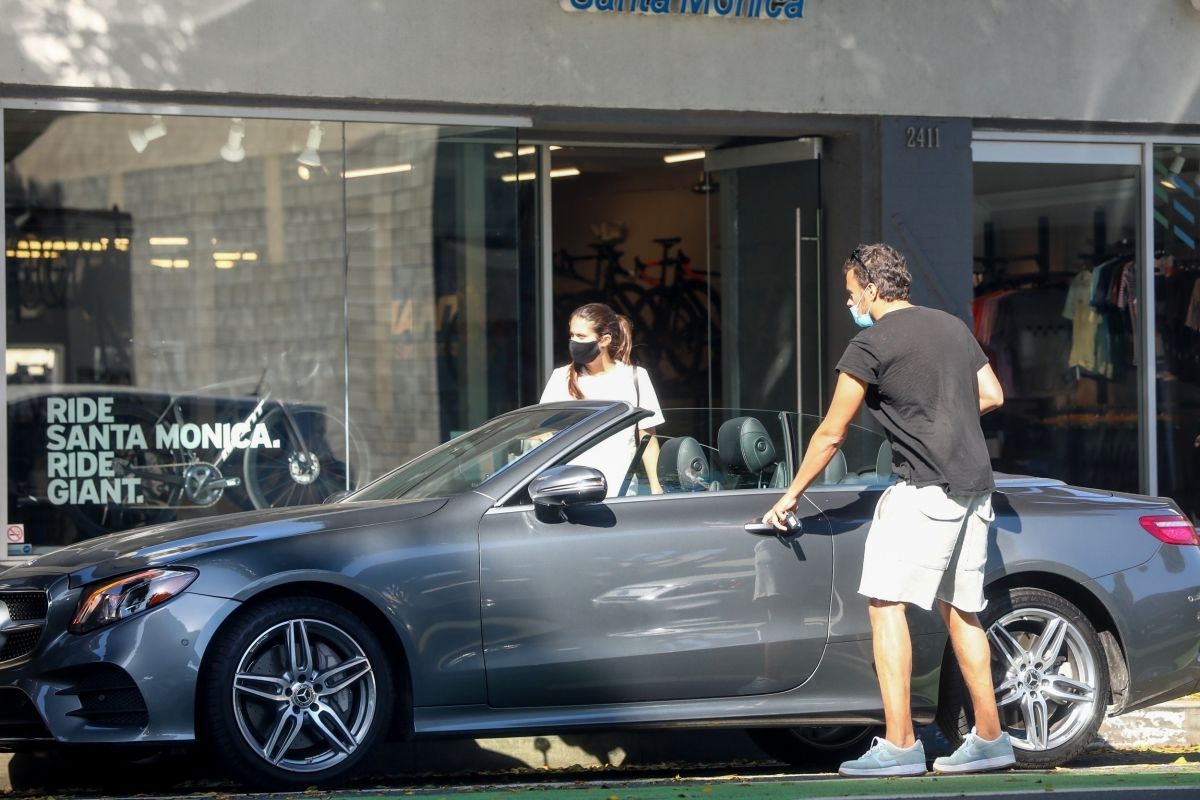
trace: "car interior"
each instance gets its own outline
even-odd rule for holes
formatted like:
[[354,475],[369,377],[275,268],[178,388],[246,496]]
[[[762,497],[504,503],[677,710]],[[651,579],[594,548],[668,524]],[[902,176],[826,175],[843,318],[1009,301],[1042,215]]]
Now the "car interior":
[[[719,426],[715,446],[702,444],[695,436],[658,434],[660,448],[657,466],[659,480],[665,493],[775,488],[784,490],[790,483],[794,473],[763,421],[756,416],[738,416],[727,420]],[[854,457],[855,467],[851,468],[845,449],[839,450],[814,485],[843,485],[866,486],[889,483],[892,479],[892,446],[884,439],[869,454],[875,457],[866,462],[863,457]],[[862,452],[872,442],[858,442],[855,451]],[[640,482],[640,493],[646,493],[645,482]]]

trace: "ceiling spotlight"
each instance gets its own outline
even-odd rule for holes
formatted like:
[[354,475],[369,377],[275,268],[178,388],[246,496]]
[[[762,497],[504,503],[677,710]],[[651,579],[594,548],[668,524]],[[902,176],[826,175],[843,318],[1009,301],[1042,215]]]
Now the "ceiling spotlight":
[[1169,170],[1172,175],[1179,175],[1182,171],[1186,163],[1186,159],[1182,154],[1182,146],[1175,146],[1173,149],[1176,154],[1170,165]]
[[153,115],[150,125],[140,130],[129,130],[128,135],[130,143],[136,152],[140,154],[144,152],[150,142],[166,135],[166,129],[161,115]]
[[322,166],[318,150],[320,146],[323,135],[323,130],[319,121],[311,121],[304,149],[296,159],[302,165],[315,168]]
[[298,177],[303,181],[308,181],[311,177],[311,171],[308,166],[301,164],[297,168]]
[[245,152],[242,143],[245,133],[245,127],[241,118],[233,118],[229,130],[226,144],[219,151],[222,158],[229,162],[236,163],[244,160]]

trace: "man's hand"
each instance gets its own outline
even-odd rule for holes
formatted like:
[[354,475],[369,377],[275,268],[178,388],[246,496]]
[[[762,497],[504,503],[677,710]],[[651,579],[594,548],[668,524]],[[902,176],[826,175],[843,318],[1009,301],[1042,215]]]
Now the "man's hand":
[[788,531],[789,529],[784,517],[790,512],[795,513],[798,508],[798,498],[790,494],[786,494],[762,517],[762,522],[769,524],[781,531]]

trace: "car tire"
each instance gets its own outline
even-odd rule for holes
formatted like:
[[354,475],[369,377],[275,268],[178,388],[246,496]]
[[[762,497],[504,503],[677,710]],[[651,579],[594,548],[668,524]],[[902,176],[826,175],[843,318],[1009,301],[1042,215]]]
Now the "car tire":
[[201,684],[202,735],[210,751],[223,761],[237,780],[267,789],[294,790],[333,784],[347,776],[387,734],[393,711],[393,685],[388,657],[368,626],[340,605],[313,598],[290,597],[275,599],[248,609],[221,631],[210,649]]
[[749,729],[747,733],[756,746],[773,759],[793,766],[811,768],[837,768],[844,761],[860,757],[869,749],[872,737],[882,735],[883,728],[879,726],[825,726],[821,727],[797,727]]
[[[1084,753],[1104,720],[1109,692],[1109,671],[1105,650],[1093,625],[1077,607],[1059,595],[1038,588],[1020,587],[1004,590],[989,598],[988,606],[979,616],[992,648],[993,678],[1002,727],[1011,735],[1019,766],[1030,768],[1057,767]],[[937,723],[952,745],[957,747],[974,724],[969,697],[952,651],[949,647],[943,669]]]

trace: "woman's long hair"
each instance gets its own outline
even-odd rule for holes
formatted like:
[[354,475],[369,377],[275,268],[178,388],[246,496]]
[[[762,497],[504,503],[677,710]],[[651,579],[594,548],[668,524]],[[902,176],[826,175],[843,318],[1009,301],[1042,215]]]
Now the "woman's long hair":
[[[577,308],[571,315],[570,320],[582,319],[591,325],[598,338],[608,335],[612,337],[608,350],[610,357],[615,361],[632,365],[632,327],[628,318],[618,314],[609,306],[603,303],[590,303]],[[568,388],[570,396],[576,399],[585,399],[578,385],[578,377],[584,367],[572,362],[568,372]]]

